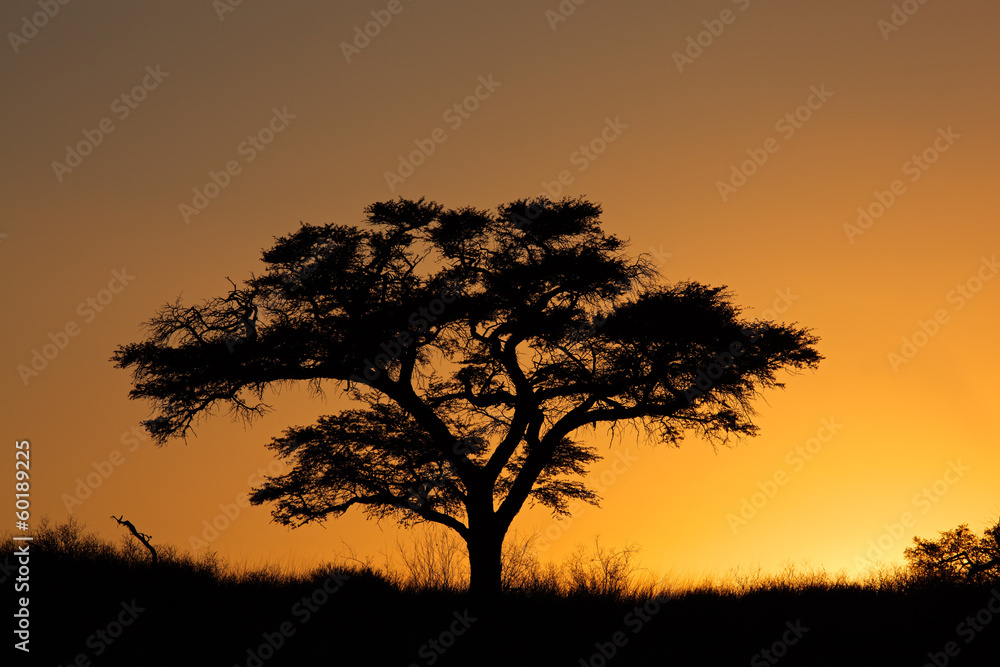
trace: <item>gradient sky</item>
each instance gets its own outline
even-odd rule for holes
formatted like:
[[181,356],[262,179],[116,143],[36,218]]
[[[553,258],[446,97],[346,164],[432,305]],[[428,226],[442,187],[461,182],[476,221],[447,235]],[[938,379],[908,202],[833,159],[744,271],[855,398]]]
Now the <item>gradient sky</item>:
[[[558,560],[599,534],[604,545],[640,544],[643,564],[655,572],[694,576],[792,561],[855,573],[870,555],[897,563],[914,536],[933,537],[964,522],[978,532],[1000,514],[1000,452],[997,431],[998,192],[999,5],[973,0],[908,2],[895,13],[892,2],[763,0],[603,2],[271,2],[69,3],[47,18],[36,2],[13,0],[0,5],[6,52],[0,55],[4,149],[0,255],[4,325],[2,431],[7,441],[31,440],[33,521],[68,517],[66,498],[95,470],[111,471],[71,512],[91,529],[116,540],[125,532],[108,517],[123,514],[157,542],[189,551],[211,521],[228,525],[209,545],[235,563],[305,566],[347,550],[377,559],[408,533],[353,512],[335,522],[291,531],[271,523],[269,507],[240,508],[256,474],[273,460],[264,445],[289,424],[306,424],[345,405],[331,388],[324,403],[293,387],[274,399],[274,413],[247,428],[221,415],[200,424],[196,437],[157,448],[131,435],[150,407],[127,399],[131,378],[107,361],[117,345],[141,339],[140,324],[169,299],[194,304],[261,270],[260,251],[304,222],[358,224],[367,205],[399,196],[487,208],[539,193],[582,195],[602,204],[605,230],[630,239],[631,253],[653,252],[665,279],[730,286],[746,317],[769,317],[815,329],[825,361],[758,401],[761,436],[725,449],[689,439],[678,450],[639,442],[633,432],[613,441],[602,429],[590,436],[606,455],[590,477],[605,499],[561,523],[540,511],[523,511],[513,528],[547,535],[542,558]],[[403,182],[385,175],[432,135],[443,140]],[[37,375],[18,370],[67,326],[76,332]],[[181,210],[229,162],[234,174],[196,216]],[[374,13],[390,20],[360,48],[347,48]],[[247,142],[271,124],[270,144]],[[66,149],[84,142],[79,163]]]

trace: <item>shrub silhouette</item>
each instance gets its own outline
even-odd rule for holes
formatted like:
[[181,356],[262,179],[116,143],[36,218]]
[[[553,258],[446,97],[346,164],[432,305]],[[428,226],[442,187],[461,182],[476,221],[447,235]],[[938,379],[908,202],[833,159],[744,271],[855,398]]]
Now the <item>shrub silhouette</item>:
[[[905,568],[882,569],[856,581],[815,568],[800,569],[790,564],[778,574],[764,574],[758,569],[736,570],[720,580],[676,582],[636,580],[635,547],[608,549],[597,542],[592,550],[574,555],[562,567],[537,564],[530,555],[491,620],[478,619],[434,665],[579,665],[620,630],[628,640],[615,654],[613,665],[690,664],[745,664],[780,637],[786,623],[800,620],[809,630],[781,664],[826,665],[925,664],[928,654],[957,639],[955,625],[978,615],[997,592],[986,585],[929,583]],[[194,559],[165,544],[157,544],[161,562],[154,569],[141,546],[132,538],[118,545],[86,533],[80,524],[72,520],[60,525],[42,522],[32,548],[32,658],[43,664],[71,664],[78,655],[87,653],[95,665],[255,664],[246,652],[260,647],[263,635],[291,620],[296,632],[261,665],[348,664],[429,664],[421,653],[467,606],[464,594],[434,586],[420,587],[416,581],[363,563],[322,565],[300,574],[269,568],[234,567],[213,556]],[[89,635],[115,617],[122,602],[134,600],[145,611],[97,660],[86,644]],[[333,574],[347,576],[343,585],[307,623],[299,623],[289,610]],[[984,631],[960,647],[964,665],[992,665],[997,647],[996,634]],[[15,545],[8,532],[0,543],[0,562],[9,569]],[[647,615],[637,632],[638,610]]]
[[984,583],[997,580],[1000,576],[1000,518],[996,524],[987,528],[980,537],[970,530],[967,524],[962,524],[952,530],[940,532],[938,540],[930,540],[914,537],[914,546],[905,549],[904,556],[915,575],[924,579],[949,583],[964,582]]

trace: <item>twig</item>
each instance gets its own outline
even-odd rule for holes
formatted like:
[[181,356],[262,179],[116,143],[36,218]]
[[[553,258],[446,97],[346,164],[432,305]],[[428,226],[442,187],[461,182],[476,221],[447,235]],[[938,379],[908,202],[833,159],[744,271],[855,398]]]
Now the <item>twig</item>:
[[157,564],[157,555],[155,550],[149,542],[152,536],[142,533],[141,534],[129,520],[123,520],[124,515],[121,517],[116,517],[112,514],[111,517],[117,521],[119,525],[125,525],[135,537],[139,539],[146,548],[150,551],[153,564]]

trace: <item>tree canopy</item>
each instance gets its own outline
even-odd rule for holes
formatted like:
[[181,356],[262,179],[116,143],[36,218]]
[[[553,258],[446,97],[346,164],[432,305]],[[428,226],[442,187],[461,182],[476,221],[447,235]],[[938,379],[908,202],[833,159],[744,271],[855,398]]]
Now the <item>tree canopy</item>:
[[264,272],[199,305],[166,304],[148,323],[147,339],[118,347],[111,361],[133,373],[132,398],[152,401],[156,415],[143,423],[158,443],[187,435],[198,418],[222,407],[247,420],[266,412],[265,389],[287,382],[336,383],[359,407],[291,428],[268,445],[293,467],[287,474],[271,477],[250,496],[253,504],[273,503],[275,520],[296,526],[337,516],[356,505],[374,517],[391,517],[403,523],[435,522],[455,530],[469,545],[473,589],[492,590],[499,584],[499,552],[507,528],[526,502],[542,504],[556,514],[565,514],[571,499],[597,504],[599,497],[584,483],[588,465],[600,455],[580,434],[602,423],[614,429],[636,424],[651,441],[676,445],[691,434],[716,444],[755,434],[753,401],[763,389],[781,387],[777,372],[815,368],[821,359],[810,329],[761,320],[743,320],[727,289],[687,280],[666,284],[647,256],[628,257],[623,240],[602,230],[601,207],[583,199],[517,200],[491,211],[467,207],[447,210],[433,202],[400,199],[370,205],[363,226],[304,224],[263,252]]
[[931,540],[914,537],[914,545],[903,552],[911,571],[920,578],[951,582],[972,582],[981,583],[994,580],[1000,575],[1000,519],[996,524],[984,530],[983,535],[978,535],[969,529],[968,524],[962,524],[953,530],[939,532],[939,539]]

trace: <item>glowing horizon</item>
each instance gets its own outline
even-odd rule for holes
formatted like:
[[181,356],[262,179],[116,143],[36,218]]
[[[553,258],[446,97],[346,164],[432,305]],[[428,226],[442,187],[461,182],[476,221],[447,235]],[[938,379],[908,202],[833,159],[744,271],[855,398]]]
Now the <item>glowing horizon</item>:
[[[914,536],[932,538],[965,522],[977,533],[1000,516],[1000,455],[988,397],[1000,366],[994,341],[1000,292],[995,171],[998,46],[990,34],[1000,8],[971,2],[921,4],[912,12],[857,0],[821,7],[747,0],[616,5],[518,2],[473,7],[459,2],[212,6],[62,5],[39,26],[37,1],[17,0],[0,9],[9,49],[2,59],[6,127],[11,129],[3,175],[8,213],[0,231],[7,327],[4,429],[11,439],[32,441],[32,519],[75,517],[111,540],[124,533],[108,516],[122,514],[160,543],[193,553],[200,541],[234,562],[274,562],[303,568],[350,548],[376,559],[407,533],[352,512],[337,521],[290,531],[270,523],[269,507],[242,507],[242,498],[273,458],[263,446],[288,426],[305,425],[348,404],[330,387],[324,400],[296,385],[274,398],[275,410],[246,429],[220,414],[197,425],[197,437],[156,449],[136,426],[150,415],[148,405],[127,400],[131,378],[107,361],[117,345],[142,340],[141,324],[180,294],[188,305],[220,294],[261,268],[260,251],[304,223],[359,224],[366,205],[400,197],[487,208],[539,195],[585,197],[601,205],[604,230],[630,240],[629,254],[649,253],[666,280],[729,286],[745,318],[770,318],[815,329],[824,358],[816,372],[783,377],[786,389],[766,392],[757,403],[760,436],[718,452],[694,438],[677,449],[642,444],[628,431],[613,441],[603,428],[586,436],[605,456],[587,477],[605,500],[561,522],[536,509],[522,511],[511,530],[548,536],[542,560],[560,560],[598,535],[606,546],[643,545],[639,560],[653,571],[684,577],[755,566],[775,572],[788,560],[858,574],[862,562],[900,563]],[[211,541],[205,526],[234,514]]]

